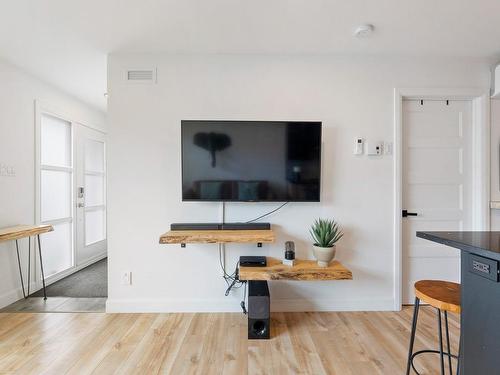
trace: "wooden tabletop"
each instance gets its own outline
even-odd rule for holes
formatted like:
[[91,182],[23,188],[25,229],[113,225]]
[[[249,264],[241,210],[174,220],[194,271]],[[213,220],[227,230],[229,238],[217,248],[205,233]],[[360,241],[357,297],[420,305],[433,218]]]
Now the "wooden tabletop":
[[275,240],[275,233],[271,230],[175,230],[171,230],[160,237],[160,244],[200,243],[273,243]]
[[267,263],[267,267],[240,267],[239,272],[239,276],[240,280],[300,280],[304,281],[323,280],[352,280],[352,272],[337,261],[332,261],[328,267],[319,267],[316,261],[312,260],[304,260],[296,259],[294,266],[285,266],[280,259],[270,257],[266,257]]
[[52,225],[18,225],[13,227],[3,228],[0,229],[0,242],[4,241],[13,240],[19,239],[31,236],[35,236],[40,234],[49,232],[53,231]]

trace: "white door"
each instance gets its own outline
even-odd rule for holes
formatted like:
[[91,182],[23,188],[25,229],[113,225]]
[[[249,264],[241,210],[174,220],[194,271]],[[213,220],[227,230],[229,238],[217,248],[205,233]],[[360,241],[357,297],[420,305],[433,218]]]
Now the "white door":
[[413,284],[419,279],[440,279],[458,282],[460,277],[460,252],[455,249],[417,238],[415,234],[419,231],[447,231],[470,230],[472,226],[472,136],[471,101],[463,100],[403,100],[403,156],[402,209],[415,216],[402,217],[403,271],[403,304],[410,304],[414,302]]
[[43,251],[44,273],[46,278],[58,275],[74,266],[74,226],[73,189],[74,174],[73,161],[73,126],[71,122],[47,113],[42,113],[39,118],[37,126],[37,207],[37,220],[40,224],[52,224],[55,230],[40,237]]
[[81,125],[76,125],[76,187],[75,191],[76,201],[77,232],[76,241],[77,245],[76,264],[81,265],[101,256],[106,252],[106,161],[105,134]]
[[[74,122],[49,111],[44,111],[40,106],[37,110],[37,188],[36,201],[37,223],[53,224],[54,231],[41,236],[45,276],[47,282],[50,283],[68,275],[106,255],[106,181],[105,134]],[[36,279],[39,285],[42,277],[37,272]]]

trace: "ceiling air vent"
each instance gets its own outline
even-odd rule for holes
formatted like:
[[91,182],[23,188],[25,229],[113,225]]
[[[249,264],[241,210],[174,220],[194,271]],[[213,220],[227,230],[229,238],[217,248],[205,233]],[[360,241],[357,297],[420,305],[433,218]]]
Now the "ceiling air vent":
[[127,82],[136,83],[156,83],[157,76],[156,71],[156,69],[130,69],[126,71],[126,80]]

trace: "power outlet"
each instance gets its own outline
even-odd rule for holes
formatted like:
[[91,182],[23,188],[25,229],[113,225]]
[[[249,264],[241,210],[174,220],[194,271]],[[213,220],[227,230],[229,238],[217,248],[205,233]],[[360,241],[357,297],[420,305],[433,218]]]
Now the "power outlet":
[[122,271],[122,284],[125,285],[132,285],[132,272],[128,271],[124,271],[123,273]]

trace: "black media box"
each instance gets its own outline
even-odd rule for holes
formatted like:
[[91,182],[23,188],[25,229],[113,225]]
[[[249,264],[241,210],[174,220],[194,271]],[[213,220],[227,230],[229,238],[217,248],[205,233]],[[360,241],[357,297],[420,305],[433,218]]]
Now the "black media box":
[[264,256],[240,256],[240,260],[239,262],[240,266],[247,267],[265,267],[267,264],[266,257]]

